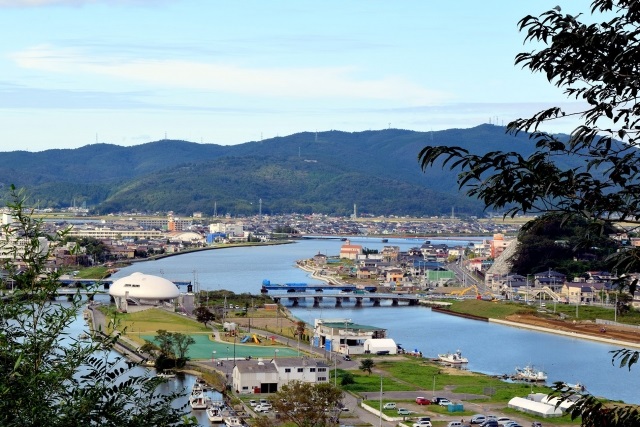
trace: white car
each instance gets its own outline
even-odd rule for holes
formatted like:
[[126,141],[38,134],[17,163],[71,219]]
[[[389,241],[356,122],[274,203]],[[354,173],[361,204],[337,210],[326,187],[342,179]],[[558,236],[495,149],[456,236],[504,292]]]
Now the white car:
[[383,405],[383,409],[396,409],[396,403],[394,402],[388,402]]
[[269,404],[259,404],[254,407],[254,411],[256,412],[260,412],[265,413],[272,409],[272,406]]
[[451,404],[452,404],[452,402],[445,398],[441,398],[438,403],[441,406],[447,406]]
[[415,423],[414,423],[412,427],[432,427],[432,425],[431,421],[422,420],[424,421],[419,421]]
[[257,401],[255,400],[249,400],[249,402],[248,402],[251,407],[254,407],[258,405]]

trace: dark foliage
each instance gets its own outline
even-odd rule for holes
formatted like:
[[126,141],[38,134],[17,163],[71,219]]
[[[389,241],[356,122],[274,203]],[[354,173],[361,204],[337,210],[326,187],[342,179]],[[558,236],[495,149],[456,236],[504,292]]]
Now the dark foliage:
[[[585,108],[577,112],[566,112],[557,107],[546,109],[529,118],[514,120],[507,128],[513,136],[529,132],[529,137],[535,144],[535,151],[529,154],[501,149],[483,154],[474,153],[464,147],[428,146],[421,150],[419,157],[423,169],[444,165],[461,172],[458,176],[458,185],[470,195],[479,198],[490,209],[506,208],[508,214],[528,213],[553,214],[562,217],[564,224],[571,224],[572,218],[581,218],[586,221],[585,238],[605,235],[612,224],[626,223],[628,232],[634,231],[640,223],[640,153],[637,148],[640,139],[640,102],[638,96],[640,85],[640,33],[637,26],[640,21],[640,4],[634,1],[622,0],[592,0],[590,16],[564,14],[559,6],[539,16],[527,16],[518,23],[527,41],[541,48],[517,55],[516,63],[533,72],[541,73],[569,97],[580,101]],[[588,394],[578,399],[571,416],[581,417],[583,426],[640,426],[640,414],[636,407],[625,405],[606,405]],[[626,275],[640,270],[640,248],[629,248],[612,255],[610,261],[621,277],[620,286],[634,294],[638,280]],[[543,131],[545,124],[572,116],[580,118],[582,123],[566,139]],[[622,350],[613,354],[613,361],[621,361],[623,366],[632,366],[640,355],[637,350]],[[576,162],[571,166],[567,163],[571,158]],[[566,392],[559,386],[558,395]]]
[[521,230],[518,236],[519,245],[511,260],[513,271],[524,276],[551,269],[567,275],[567,280],[571,280],[576,276],[586,271],[608,271],[611,267],[609,260],[611,254],[617,250],[618,244],[608,237],[608,233],[615,233],[615,229],[610,225],[606,226],[603,234],[590,235],[588,228],[589,224],[584,218],[575,217],[565,221],[562,216],[549,214],[542,216],[526,224]]

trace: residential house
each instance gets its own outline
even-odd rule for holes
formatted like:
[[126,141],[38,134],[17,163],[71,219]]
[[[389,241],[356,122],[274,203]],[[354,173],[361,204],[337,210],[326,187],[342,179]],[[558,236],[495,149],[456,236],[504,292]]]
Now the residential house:
[[316,266],[322,266],[326,265],[327,261],[327,255],[318,252],[318,254],[314,255],[313,260]]
[[361,245],[352,245],[350,241],[351,240],[347,240],[345,244],[342,245],[340,251],[340,255],[339,253],[340,258],[344,258],[354,260],[356,260],[361,253],[362,255],[363,249]]
[[381,253],[382,255],[382,259],[387,262],[392,263],[394,263],[398,261],[398,257],[400,253],[400,248],[397,246],[384,246]]
[[534,282],[536,286],[542,287],[547,286],[555,292],[560,292],[560,291],[566,280],[566,275],[552,270],[550,270],[534,274]]

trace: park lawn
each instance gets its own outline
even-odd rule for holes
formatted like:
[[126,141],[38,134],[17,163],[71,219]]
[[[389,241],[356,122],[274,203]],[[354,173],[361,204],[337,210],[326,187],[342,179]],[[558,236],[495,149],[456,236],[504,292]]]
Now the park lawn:
[[[404,386],[403,390],[427,390],[437,392],[446,386],[456,393],[476,394],[490,396],[487,398],[480,401],[504,403],[516,396],[526,396],[532,391],[544,393],[551,393],[551,388],[539,385],[513,382],[515,383],[506,382],[490,376],[452,368],[447,368],[435,363],[407,356],[405,359],[375,360],[375,368],[385,371],[399,381],[399,385]],[[376,391],[375,388],[363,391]]]
[[[161,309],[155,308],[132,313],[118,313],[114,316],[120,324],[119,329],[121,330],[126,327],[127,334],[156,333],[157,330],[165,330],[169,332],[194,333],[210,333],[211,329],[196,321],[187,317]],[[110,313],[106,314],[109,317],[113,317],[114,311],[110,309]]]
[[102,266],[97,266],[93,267],[84,268],[80,269],[75,277],[79,279],[103,279],[109,276],[109,268]]
[[[347,371],[338,368],[338,384],[346,372],[352,375],[355,383],[341,386],[344,390],[356,393],[380,391],[381,383],[381,379],[380,375],[374,373],[370,374],[360,371],[351,370]],[[398,391],[417,390],[414,388],[407,384],[387,375],[382,375],[382,389],[388,391]]]

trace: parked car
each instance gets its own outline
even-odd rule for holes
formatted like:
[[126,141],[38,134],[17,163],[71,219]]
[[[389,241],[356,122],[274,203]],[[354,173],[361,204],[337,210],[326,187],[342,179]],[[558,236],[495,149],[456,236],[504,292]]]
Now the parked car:
[[452,403],[449,400],[449,399],[441,397],[435,397],[430,401],[434,404],[438,404],[441,405],[441,402],[448,402],[444,404],[442,404],[442,406],[446,406]]
[[499,427],[498,422],[494,419],[488,419],[479,425],[482,427]]
[[428,399],[424,397],[416,397],[416,403],[420,405],[430,405],[431,403],[432,402]]
[[441,398],[438,402],[438,405],[443,406],[447,406],[451,404],[452,404],[452,402],[445,398]]
[[260,404],[257,404],[253,409],[255,412],[260,413],[260,412],[264,413],[268,412],[270,408],[264,405]]
[[416,421],[418,422],[414,423],[412,427],[432,427],[432,425],[431,421]]
[[508,417],[501,417],[497,418],[497,421],[500,426],[504,426],[507,423],[513,421]]
[[531,427],[542,427],[542,424],[539,422],[536,421],[531,423]]
[[343,358],[346,361],[350,361],[352,360],[350,356],[348,355],[344,355]]
[[397,413],[398,415],[402,415],[404,416],[416,413],[405,408],[398,408]]
[[447,427],[462,427],[462,423],[459,421],[452,421],[447,424]]
[[475,414],[477,415],[473,415],[470,422],[472,424],[480,424],[484,422],[487,418],[485,415],[481,414]]
[[514,421],[510,421],[510,422],[504,424],[503,426],[506,427],[523,427],[520,424]]
[[430,417],[426,416],[421,417],[417,418],[416,422],[429,421],[431,421]]
[[396,403],[394,402],[388,402],[383,405],[383,409],[396,409]]
[[248,402],[251,407],[254,407],[258,405],[257,401],[255,400],[249,400],[249,402]]

